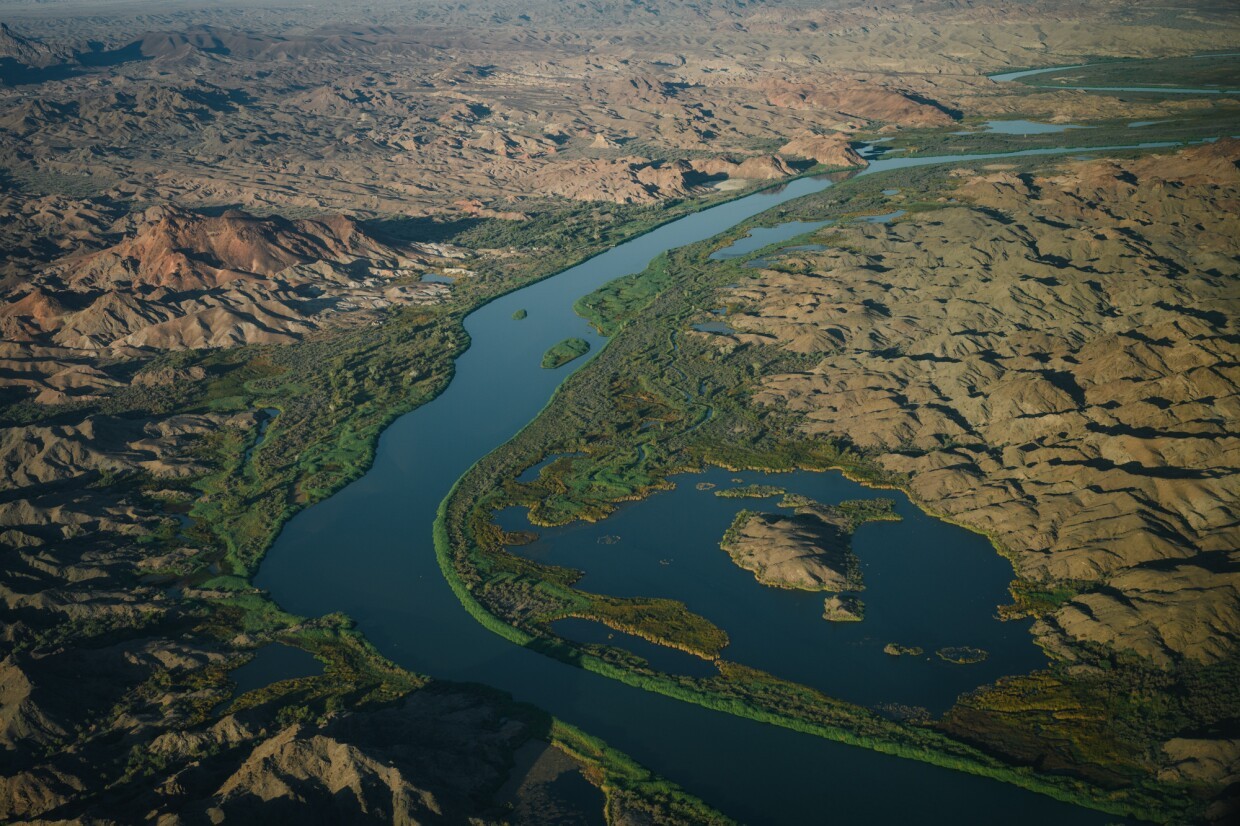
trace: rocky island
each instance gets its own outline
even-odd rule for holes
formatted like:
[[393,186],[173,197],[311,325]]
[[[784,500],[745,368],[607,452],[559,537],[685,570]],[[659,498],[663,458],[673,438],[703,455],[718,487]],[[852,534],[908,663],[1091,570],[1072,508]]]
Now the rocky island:
[[824,602],[823,618],[832,622],[860,622],[864,617],[864,604],[858,597],[835,595],[827,598]]
[[[893,823],[968,799],[980,818],[1089,823],[1095,814],[1163,823],[1228,823],[1240,808],[1240,592],[1236,337],[1240,180],[1240,21],[1232,5],[1185,0],[1112,4],[731,0],[557,3],[547,0],[288,5],[0,0],[0,821],[80,823],[282,821],[673,824],[804,823],[822,815],[804,769],[839,779],[832,804],[861,822],[879,820],[869,791],[899,769],[927,792],[883,809]],[[691,554],[602,532],[557,566],[532,526],[583,530],[707,467],[723,490],[697,504],[719,518],[702,537],[711,562],[763,599],[801,601],[809,632],[841,638],[867,630],[853,530],[916,509],[987,538],[1011,579],[992,596],[1013,644],[1046,652],[1037,669],[977,676],[1012,660],[957,637],[919,647],[868,642],[878,669],[945,672],[966,688],[933,713],[864,696],[849,702],[740,650],[756,629],[698,606],[711,581],[672,585]],[[743,575],[714,546],[740,498],[777,497],[783,488],[723,487],[756,470],[806,473],[903,491],[898,500],[793,495],[738,517],[723,544]],[[583,617],[617,633],[589,646],[554,634],[563,617]],[[620,647],[626,635],[701,666],[680,672]],[[553,370],[587,354],[586,322],[610,338],[552,394]],[[601,556],[623,568],[623,588],[596,588],[591,568]],[[289,648],[314,667],[288,671],[263,655]],[[874,762],[840,758],[830,740],[876,750]]]
[[738,566],[753,572],[758,582],[776,587],[807,590],[844,591],[861,589],[861,580],[858,560],[852,552],[847,534],[837,526],[810,515],[796,515],[790,516],[741,511],[721,541],[721,546]]
[[[851,534],[863,522],[898,518],[892,511],[893,501],[883,499],[851,501],[834,506],[823,505],[801,496],[784,496],[781,507],[796,509],[793,515],[761,513],[746,510],[739,512],[720,543],[738,566],[753,572],[758,582],[776,587],[828,591],[857,591],[863,588],[859,563],[851,547]],[[727,498],[780,495],[782,490],[771,485],[716,491],[715,495]],[[859,604],[855,601],[837,604],[835,613],[850,613],[846,607]]]

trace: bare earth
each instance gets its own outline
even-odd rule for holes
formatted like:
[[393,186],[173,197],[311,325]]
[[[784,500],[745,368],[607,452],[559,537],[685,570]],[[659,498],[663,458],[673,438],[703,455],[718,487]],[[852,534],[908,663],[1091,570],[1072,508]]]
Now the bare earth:
[[[240,818],[499,823],[555,795],[511,771],[519,748],[545,749],[546,734],[491,697],[439,686],[387,664],[338,617],[292,619],[218,564],[219,538],[178,526],[195,495],[183,483],[214,471],[205,448],[255,431],[259,412],[212,405],[168,412],[178,389],[227,385],[229,363],[212,373],[178,356],[270,352],[381,327],[401,307],[456,313],[480,263],[497,273],[533,268],[552,249],[507,243],[503,230],[562,215],[583,216],[583,238],[630,214],[602,209],[666,205],[778,181],[811,169],[862,166],[850,140],[954,124],[959,117],[1144,118],[1235,108],[1235,101],[1137,99],[994,84],[986,72],[1112,56],[1151,57],[1237,48],[1240,23],[1226,3],[872,3],[588,2],[567,15],[556,1],[316,3],[292,11],[263,3],[0,2],[0,402],[0,821],[196,823]],[[962,172],[954,198],[887,226],[851,225],[801,273],[770,271],[727,297],[745,306],[724,346],[778,346],[821,358],[812,371],[768,377],[755,404],[787,406],[807,435],[839,437],[879,455],[928,509],[991,535],[1027,581],[1068,586],[1078,594],[1035,626],[1039,642],[1066,658],[1084,641],[1122,650],[1161,666],[1233,658],[1240,627],[1237,261],[1240,256],[1240,144],[1224,141],[1167,157],[1062,164],[1049,176]],[[762,516],[743,526],[759,575],[794,587],[837,588],[848,581],[848,551],[804,515],[791,534]],[[296,638],[328,663],[326,676],[267,688],[233,706],[228,673],[279,633]],[[1162,774],[1217,792],[1240,775],[1240,739],[1205,732],[1163,743]],[[344,366],[357,383],[288,416],[324,422],[363,402],[382,348]],[[605,805],[611,822],[671,822],[614,787]],[[495,229],[493,246],[444,244],[445,226]],[[289,513],[323,492],[309,483],[277,494]],[[456,339],[428,337],[427,363],[449,351]]]
[[736,564],[754,573],[759,582],[772,586],[814,591],[855,590],[859,585],[858,563],[850,548],[849,535],[838,528],[812,515],[794,515],[766,514],[743,511],[734,522],[722,544]]
[[862,448],[879,450],[883,467],[909,475],[910,490],[927,508],[990,535],[1028,579],[1107,584],[1070,602],[1036,629],[1042,643],[1071,656],[1057,639],[1089,640],[1128,649],[1162,664],[1182,656],[1209,663],[1230,654],[1240,633],[1240,530],[1240,439],[1237,435],[1237,346],[1229,327],[1238,307],[1234,276],[1240,249],[1240,142],[1222,141],[1167,157],[1064,163],[1052,176],[1029,178],[1002,170],[960,176],[953,203],[885,225],[858,225],[839,230],[829,251],[805,254],[805,273],[764,272],[762,280],[730,294],[751,309],[728,317],[741,341],[827,354],[813,371],[767,377],[757,403],[784,405],[802,418],[805,433],[843,437]]

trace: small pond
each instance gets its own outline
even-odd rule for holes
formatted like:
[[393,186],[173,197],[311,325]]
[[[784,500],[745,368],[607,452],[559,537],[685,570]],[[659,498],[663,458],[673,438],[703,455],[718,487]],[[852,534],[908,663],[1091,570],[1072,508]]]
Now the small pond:
[[234,697],[284,680],[315,676],[323,673],[323,664],[305,650],[278,643],[273,643],[260,648],[251,660],[231,672],[230,677],[235,684]]
[[737,331],[728,324],[721,321],[711,321],[707,322],[697,323],[692,325],[693,329],[699,332],[728,335],[732,335]]

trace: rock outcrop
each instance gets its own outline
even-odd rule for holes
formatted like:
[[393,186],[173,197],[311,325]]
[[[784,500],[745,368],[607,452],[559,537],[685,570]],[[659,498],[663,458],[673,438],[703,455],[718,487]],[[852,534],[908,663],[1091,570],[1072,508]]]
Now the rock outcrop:
[[569,162],[545,170],[535,175],[532,182],[540,192],[583,201],[608,201],[626,204],[650,203],[672,197],[684,197],[693,186],[694,170],[686,161],[660,163],[637,157],[610,160],[591,159]]
[[779,149],[779,154],[791,157],[812,159],[818,164],[833,168],[865,167],[867,163],[851,146],[846,136],[836,133],[826,135],[811,133],[805,133],[794,138]]
[[1212,663],[1231,654],[1240,635],[1240,532],[1240,444],[1234,320],[1238,307],[1233,286],[1240,257],[1240,142],[1226,140],[1169,155],[1122,161],[1065,162],[1042,176],[1018,175],[1001,166],[957,173],[956,204],[943,197],[937,210],[894,222],[834,228],[840,241],[827,251],[796,253],[804,273],[764,271],[761,280],[730,291],[726,301],[748,308],[728,315],[738,341],[820,355],[819,365],[803,373],[768,376],[756,400],[791,411],[807,435],[840,438],[877,455],[884,469],[907,476],[909,491],[930,509],[985,532],[1014,559],[1020,576],[1042,583],[1071,582],[1083,592],[1036,626],[1044,644],[1071,656],[1059,640],[1099,642],[1166,665],[1180,659]]
[[29,387],[38,402],[53,403],[97,397],[118,382],[90,364],[90,357],[146,351],[288,343],[325,326],[350,322],[391,306],[439,303],[450,291],[448,284],[420,282],[421,272],[447,264],[456,251],[429,245],[388,246],[373,239],[346,217],[290,221],[278,218],[259,218],[236,211],[210,216],[171,207],[156,207],[132,220],[132,228],[114,244],[80,255],[71,254],[6,290],[0,286],[0,329],[7,340],[0,358],[15,367],[0,379],[0,387]]
[[849,533],[813,515],[795,515],[767,514],[741,511],[720,544],[738,566],[753,572],[759,582],[771,586],[813,591],[839,591],[856,590],[860,584],[859,564],[850,547]]
[[763,85],[768,101],[777,106],[795,109],[817,110],[842,120],[859,119],[915,126],[939,126],[949,124],[954,120],[950,114],[932,103],[921,100],[905,91],[867,83],[858,83],[851,79],[837,76],[808,83],[791,80],[772,80]]
[[694,169],[706,175],[715,176],[725,176],[731,178],[766,180],[787,177],[796,171],[785,162],[776,156],[753,156],[738,162],[721,158],[693,161],[692,165]]

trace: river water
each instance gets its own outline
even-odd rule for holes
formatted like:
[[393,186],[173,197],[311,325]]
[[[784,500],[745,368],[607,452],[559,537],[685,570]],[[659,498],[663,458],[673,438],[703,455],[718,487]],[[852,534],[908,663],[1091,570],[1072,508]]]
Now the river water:
[[[622,506],[606,520],[547,529],[531,526],[523,509],[511,508],[497,520],[504,528],[538,531],[538,541],[510,550],[537,561],[584,570],[579,588],[596,593],[676,599],[725,630],[731,639],[724,658],[819,689],[832,696],[863,705],[925,708],[937,715],[946,711],[960,694],[1008,674],[1026,673],[1048,665],[1029,633],[1030,621],[1002,622],[995,617],[997,604],[1011,601],[1007,591],[1013,569],[983,537],[925,515],[901,493],[864,488],[837,473],[737,473],[716,468],[672,477],[677,487]],[[862,622],[829,622],[822,618],[825,594],[764,586],[719,548],[721,537],[741,509],[790,515],[791,509],[779,507],[780,497],[728,499],[715,493],[744,484],[772,485],[826,504],[879,496],[893,499],[900,521],[862,525],[851,540],[864,578]],[[989,655],[982,663],[953,665],[936,656],[936,650],[962,646],[982,649]],[[569,635],[582,641],[606,642],[650,659],[650,646]],[[888,642],[921,648],[921,655],[897,657],[883,653]],[[682,662],[668,673],[689,673]]]
[[[1240,94],[1240,90],[1215,87],[1126,86],[1102,86],[1060,85],[1038,87],[1039,88],[1107,92],[1156,93],[1199,95],[1204,94],[1225,94],[1229,95]],[[1102,63],[1085,63],[1023,70],[989,75],[990,79],[997,82],[1008,82],[1059,71],[1103,65]],[[1240,53],[1197,55],[1195,59],[1212,59],[1238,57]]]
[[[515,646],[483,628],[464,611],[439,571],[430,535],[436,510],[454,482],[473,462],[509,439],[541,410],[559,383],[590,360],[582,358],[556,371],[539,367],[545,349],[573,335],[588,340],[595,355],[606,342],[572,311],[574,300],[618,277],[640,271],[659,253],[716,235],[774,206],[832,186],[831,178],[801,179],[678,219],[548,279],[520,289],[476,310],[464,320],[472,345],[457,361],[455,378],[440,397],[402,417],[382,434],[371,471],[332,497],[298,514],[286,525],[255,578],[287,610],[312,617],[336,611],[347,613],[382,653],[406,668],[441,679],[483,683],[506,691],[592,733],[731,816],[748,823],[795,824],[837,822],[952,824],[970,822],[1101,824],[1110,818],[1011,786],[758,723],[636,689]],[[1098,151],[1094,148],[1032,150],[1009,154],[878,159],[862,175],[913,166],[1015,156]],[[511,318],[518,308],[529,311],[525,321]]]

